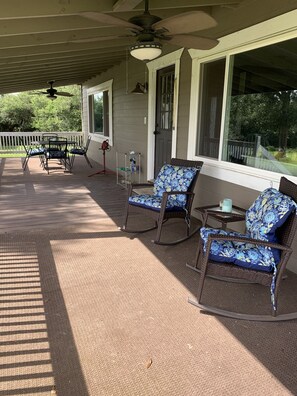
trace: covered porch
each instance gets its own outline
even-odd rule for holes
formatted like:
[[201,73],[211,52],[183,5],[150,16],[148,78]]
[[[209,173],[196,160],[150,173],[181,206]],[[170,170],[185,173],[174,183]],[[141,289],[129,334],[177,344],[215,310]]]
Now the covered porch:
[[[134,239],[118,230],[121,223],[126,190],[117,185],[115,174],[89,176],[92,172],[83,158],[78,158],[71,174],[56,169],[48,175],[40,168],[38,159],[31,159],[27,173],[22,171],[20,158],[0,159],[0,177],[1,299],[1,333],[0,366],[1,380],[0,395],[45,395],[56,394],[60,396],[143,395],[291,395],[297,393],[296,367],[296,321],[273,324],[239,321],[202,314],[198,309],[187,303],[187,298],[195,294],[199,277],[184,265],[194,261],[198,236],[174,247],[157,246],[151,243],[154,234],[137,235]],[[222,298],[231,308],[235,304],[244,309],[256,300],[266,302],[262,288],[255,286],[241,286],[208,279],[208,298],[219,305]],[[290,272],[280,295],[281,310],[296,309],[297,293],[297,276]],[[179,222],[172,227],[169,223],[164,229],[170,233],[182,226]],[[271,307],[267,299],[267,311]]]

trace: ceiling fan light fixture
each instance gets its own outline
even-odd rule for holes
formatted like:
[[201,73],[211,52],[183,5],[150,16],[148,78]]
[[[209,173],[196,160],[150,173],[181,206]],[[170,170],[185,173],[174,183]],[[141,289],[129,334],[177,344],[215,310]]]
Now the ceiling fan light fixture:
[[153,41],[151,42],[137,42],[129,48],[130,53],[134,58],[147,62],[152,60],[156,58],[161,55],[162,51],[162,45],[158,42]]
[[50,100],[54,100],[58,97],[55,95],[47,95],[47,99],[48,97]]

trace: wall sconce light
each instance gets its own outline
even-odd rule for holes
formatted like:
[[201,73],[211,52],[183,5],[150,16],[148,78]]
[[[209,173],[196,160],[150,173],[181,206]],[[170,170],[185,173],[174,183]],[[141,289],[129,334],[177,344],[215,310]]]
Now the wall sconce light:
[[138,82],[137,81],[136,86],[131,92],[131,93],[136,94],[146,94],[148,91],[148,83],[146,83],[142,84]]
[[147,62],[152,60],[158,57],[162,52],[162,45],[158,42],[153,41],[151,42],[147,42],[143,41],[145,42],[137,42],[129,48],[130,53],[134,58]]

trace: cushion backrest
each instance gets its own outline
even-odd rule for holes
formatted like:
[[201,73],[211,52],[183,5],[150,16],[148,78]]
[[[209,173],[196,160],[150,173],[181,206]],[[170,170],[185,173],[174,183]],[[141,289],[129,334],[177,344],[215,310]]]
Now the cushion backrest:
[[[187,192],[196,174],[199,169],[194,167],[187,167],[165,164],[161,169],[154,183],[154,195],[161,197],[164,192],[178,191],[182,191]],[[181,207],[185,206],[187,199],[186,195],[174,195],[169,197],[170,201],[174,200],[175,206]]]
[[246,231],[252,238],[275,242],[277,241],[276,230],[284,224],[288,217],[296,208],[296,204],[293,199],[273,188],[268,188],[262,192],[251,206],[246,213]]

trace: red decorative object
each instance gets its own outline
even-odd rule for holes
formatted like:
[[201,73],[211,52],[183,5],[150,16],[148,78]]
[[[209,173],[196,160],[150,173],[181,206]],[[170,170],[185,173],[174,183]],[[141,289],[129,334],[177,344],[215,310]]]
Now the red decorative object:
[[107,174],[106,166],[106,162],[105,157],[106,151],[110,151],[111,149],[111,148],[109,144],[109,140],[108,139],[103,141],[99,150],[102,150],[103,154],[103,169],[100,171],[94,173],[88,176],[89,177],[91,177],[98,174]]

